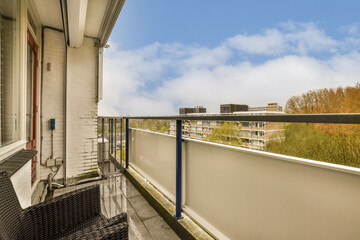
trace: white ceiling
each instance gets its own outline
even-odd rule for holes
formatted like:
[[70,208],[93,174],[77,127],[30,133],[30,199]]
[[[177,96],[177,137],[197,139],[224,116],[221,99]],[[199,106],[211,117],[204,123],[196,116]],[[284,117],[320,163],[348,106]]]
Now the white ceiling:
[[[62,21],[60,4],[60,0],[33,0],[34,2],[35,8],[40,19],[42,25],[53,27],[59,29],[63,29],[62,25]],[[85,36],[98,37],[100,27],[105,13],[106,7],[108,3],[108,0],[88,0],[86,21],[85,26],[85,33],[84,31]]]
[[35,8],[40,19],[42,25],[43,25],[63,30],[62,24],[62,21],[60,4],[60,0],[34,0]]

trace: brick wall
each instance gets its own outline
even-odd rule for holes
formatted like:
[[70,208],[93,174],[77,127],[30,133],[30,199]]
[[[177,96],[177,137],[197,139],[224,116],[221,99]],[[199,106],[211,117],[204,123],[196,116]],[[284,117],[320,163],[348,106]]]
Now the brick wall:
[[97,117],[98,107],[96,99],[96,80],[97,48],[94,47],[94,40],[85,36],[83,46],[77,49],[73,48],[68,48],[68,71],[67,94],[67,178],[86,176],[89,173],[97,171]]
[[[96,102],[96,53],[97,49],[94,45],[94,39],[84,37],[84,46],[77,49],[67,47],[67,52],[66,121],[66,172],[67,178],[84,177],[89,176],[89,173],[97,172],[97,116],[98,106]],[[51,151],[51,132],[49,129],[49,119],[55,118],[56,122],[56,128],[54,132],[54,158],[60,157],[64,159],[64,90],[65,84],[64,80],[65,64],[65,50],[63,33],[48,29],[46,29],[44,35],[44,61],[43,84],[43,150],[42,148],[43,164],[50,157]],[[46,178],[51,171],[49,168],[41,167],[41,179]],[[63,168],[61,168],[55,179],[63,178]],[[47,63],[51,63],[51,71],[47,71]]]
[[[42,111],[43,119],[42,123],[43,131],[42,154],[42,161],[44,164],[51,154],[51,132],[49,128],[49,119],[54,118],[56,122],[56,126],[54,132],[54,158],[60,157],[64,159],[64,82],[65,60],[65,53],[64,36],[62,32],[49,29],[44,29],[44,58],[43,81],[43,88]],[[49,168],[41,167],[40,172],[41,179],[47,179],[48,174],[52,172]],[[63,169],[61,167],[55,179],[63,178]],[[51,70],[46,69],[48,64],[51,64]]]

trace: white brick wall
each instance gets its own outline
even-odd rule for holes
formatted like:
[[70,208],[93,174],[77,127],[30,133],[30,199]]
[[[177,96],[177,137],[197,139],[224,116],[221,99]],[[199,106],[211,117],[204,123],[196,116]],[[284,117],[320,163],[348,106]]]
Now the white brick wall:
[[83,46],[77,49],[73,48],[68,48],[68,58],[67,107],[67,177],[69,178],[82,176],[87,173],[97,171],[97,116],[98,106],[96,100],[96,71],[97,57],[96,52],[97,48],[94,47],[94,40],[90,38],[84,38]]
[[[93,39],[89,38],[84,38],[84,45],[78,49],[70,48],[67,49],[67,104],[66,116],[67,120],[66,129],[66,172],[67,178],[86,176],[87,173],[97,171],[97,116],[98,106],[96,102],[96,50]],[[49,119],[56,118],[56,128],[54,131],[54,158],[60,157],[64,158],[64,84],[65,50],[63,33],[48,29],[46,29],[44,36],[44,61],[43,84],[43,162],[44,163],[51,153],[51,132],[49,129]],[[41,167],[41,178],[45,179],[51,171],[49,168]],[[61,168],[55,179],[63,178],[63,169]],[[51,71],[47,71],[47,63],[51,63]]]
[[[43,81],[43,99],[42,104],[43,123],[42,161],[44,164],[51,154],[51,132],[49,128],[49,119],[55,118],[56,124],[54,132],[54,158],[60,157],[64,159],[64,81],[65,59],[65,52],[64,37],[63,33],[49,29],[44,29],[44,58]],[[46,179],[51,170],[45,167],[41,167],[40,172],[41,179]],[[63,169],[61,167],[55,179],[63,178]],[[47,64],[51,62],[51,71],[47,71]]]

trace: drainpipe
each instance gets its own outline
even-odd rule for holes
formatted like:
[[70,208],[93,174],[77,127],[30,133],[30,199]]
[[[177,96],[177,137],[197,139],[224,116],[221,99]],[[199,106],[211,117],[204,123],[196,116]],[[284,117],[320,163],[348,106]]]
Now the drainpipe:
[[66,180],[67,154],[66,155],[67,151],[67,48],[68,48],[66,44],[65,45],[65,61],[64,80],[64,151],[63,170],[63,177],[64,175],[63,185],[66,186],[67,182]]
[[64,149],[63,170],[63,177],[64,175],[63,185],[65,186],[67,182],[66,180],[67,154],[67,140],[66,142],[67,134],[67,104],[67,46],[69,43],[69,34],[68,15],[67,0],[60,0],[60,4],[62,20],[63,23],[64,33],[65,57],[64,64],[65,64],[64,73]]
[[43,141],[43,76],[44,58],[44,31],[45,27],[43,26],[42,25],[41,38],[41,78],[40,83],[41,81],[40,92],[40,163],[41,167],[43,165],[42,161],[43,151],[42,147]]

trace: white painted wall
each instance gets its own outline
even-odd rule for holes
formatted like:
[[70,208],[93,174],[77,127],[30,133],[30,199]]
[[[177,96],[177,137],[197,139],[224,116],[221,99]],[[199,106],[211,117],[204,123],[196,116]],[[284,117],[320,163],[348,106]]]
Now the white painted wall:
[[[60,157],[64,159],[64,110],[65,66],[67,67],[66,120],[66,172],[67,178],[79,177],[89,172],[97,171],[97,116],[98,106],[96,102],[96,79],[97,49],[92,38],[85,37],[83,46],[77,49],[67,47],[67,63],[65,63],[65,49],[63,33],[49,29],[45,29],[44,38],[44,59],[43,82],[43,140],[42,151],[44,164],[51,154],[51,131],[49,128],[49,120],[54,117],[56,122],[56,127],[54,131],[54,158]],[[41,178],[45,179],[51,171],[49,168],[41,167]],[[56,179],[63,178],[63,168],[62,166],[55,178]],[[51,63],[51,71],[47,70],[47,63]]]
[[[50,29],[44,29],[44,58],[43,81],[43,92],[42,113],[43,119],[42,123],[43,131],[42,156],[42,163],[46,164],[46,160],[51,156],[51,133],[49,121],[51,118],[55,118],[56,124],[54,132],[54,158],[60,157],[64,159],[64,82],[65,60],[65,52],[64,37],[63,33]],[[52,172],[49,168],[41,166],[40,173],[42,179],[47,179],[48,174]],[[62,166],[58,173],[55,177],[55,179],[63,178],[63,171]],[[48,71],[47,64],[51,64],[51,71]]]
[[68,47],[67,60],[67,79],[67,137],[67,161],[66,170],[68,178],[77,177],[87,173],[97,171],[97,118],[98,106],[96,96],[97,87],[96,86],[97,52],[98,48],[95,47],[94,39],[85,37],[83,44],[80,48],[72,48]]
[[29,160],[25,165],[11,176],[11,180],[13,184],[16,193],[22,208],[25,208],[31,206],[31,196],[32,192],[31,185],[31,160]]

